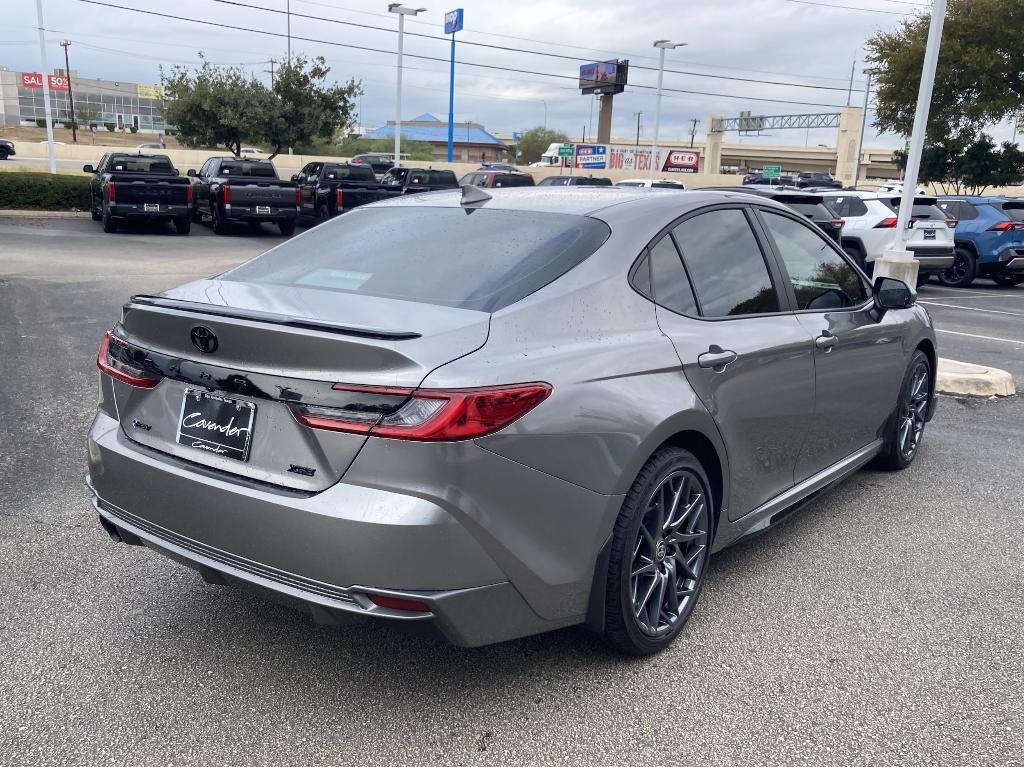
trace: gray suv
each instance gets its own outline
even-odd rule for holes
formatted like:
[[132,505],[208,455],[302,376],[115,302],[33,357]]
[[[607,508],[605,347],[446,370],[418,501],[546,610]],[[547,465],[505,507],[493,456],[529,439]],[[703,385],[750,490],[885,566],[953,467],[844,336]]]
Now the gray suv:
[[930,320],[905,284],[881,277],[873,286],[847,255],[803,217],[774,201],[743,193],[464,188],[369,205],[317,227],[228,272],[156,295],[133,296],[98,351],[100,406],[88,435],[89,483],[102,526],[115,541],[148,546],[194,568],[210,583],[246,583],[276,592],[327,624],[361,616],[436,632],[461,645],[482,645],[579,623],[601,632],[622,652],[645,655],[665,647],[680,631],[698,600],[715,552],[780,521],[797,506],[871,461],[898,470],[915,459],[932,412],[936,346]]

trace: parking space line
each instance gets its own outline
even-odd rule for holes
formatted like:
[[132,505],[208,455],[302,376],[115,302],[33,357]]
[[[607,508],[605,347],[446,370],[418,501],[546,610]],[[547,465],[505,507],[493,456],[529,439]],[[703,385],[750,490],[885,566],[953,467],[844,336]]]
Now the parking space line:
[[1024,313],[1018,312],[1012,312],[987,309],[969,306],[963,306],[952,304],[923,300],[917,302],[928,305],[978,312],[1014,316],[1024,317]]
[[1024,340],[1019,340],[1002,338],[968,333],[946,330],[935,328],[935,332],[955,335],[994,341],[1003,342],[1024,346]]
[[[935,294],[937,298],[951,299],[970,298],[1024,298],[1024,292],[1012,293],[1014,292],[968,293],[960,291],[954,291],[952,292]],[[933,293],[929,290],[928,295]]]

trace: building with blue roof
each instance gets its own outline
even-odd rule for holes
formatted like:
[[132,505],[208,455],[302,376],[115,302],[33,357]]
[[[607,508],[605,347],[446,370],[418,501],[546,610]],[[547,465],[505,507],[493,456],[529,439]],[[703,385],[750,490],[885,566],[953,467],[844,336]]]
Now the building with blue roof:
[[[457,162],[480,163],[500,160],[509,149],[507,145],[484,129],[480,124],[467,122],[453,124],[453,160]],[[408,121],[403,121],[401,127],[401,137],[403,141],[417,141],[431,144],[433,148],[433,160],[443,161],[447,160],[448,123],[429,113],[425,113]],[[389,121],[386,125],[375,129],[363,135],[365,139],[394,139],[395,121]]]

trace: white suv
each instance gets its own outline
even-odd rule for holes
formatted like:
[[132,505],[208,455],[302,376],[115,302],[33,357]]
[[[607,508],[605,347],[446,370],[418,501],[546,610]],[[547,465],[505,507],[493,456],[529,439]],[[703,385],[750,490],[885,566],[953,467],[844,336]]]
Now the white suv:
[[[842,246],[869,274],[873,269],[873,262],[886,251],[895,247],[897,216],[901,196],[886,193],[838,190],[818,192],[830,208],[845,221],[842,233]],[[956,224],[936,205],[936,197],[914,197],[907,249],[912,252],[919,263],[919,282],[925,282],[930,275],[945,272],[954,262],[954,241],[951,226]]]

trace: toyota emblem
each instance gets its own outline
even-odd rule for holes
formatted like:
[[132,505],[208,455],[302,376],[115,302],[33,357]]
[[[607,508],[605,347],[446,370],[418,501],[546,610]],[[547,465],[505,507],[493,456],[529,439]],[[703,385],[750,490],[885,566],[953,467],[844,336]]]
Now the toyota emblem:
[[213,330],[205,326],[196,326],[192,328],[190,335],[192,343],[195,348],[201,352],[209,354],[214,352],[218,347],[218,339]]

